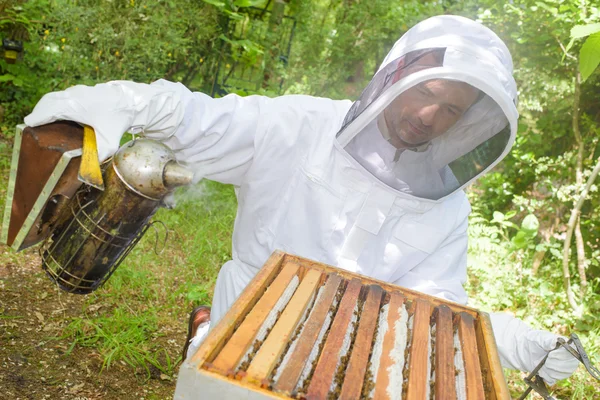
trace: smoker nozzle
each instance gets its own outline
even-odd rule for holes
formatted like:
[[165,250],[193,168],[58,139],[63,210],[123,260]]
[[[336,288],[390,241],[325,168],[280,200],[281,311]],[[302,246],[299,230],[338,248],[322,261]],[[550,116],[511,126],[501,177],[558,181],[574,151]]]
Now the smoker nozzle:
[[193,172],[172,160],[165,165],[163,172],[163,180],[165,187],[170,190],[175,188],[181,186],[187,185],[191,183],[193,178]]

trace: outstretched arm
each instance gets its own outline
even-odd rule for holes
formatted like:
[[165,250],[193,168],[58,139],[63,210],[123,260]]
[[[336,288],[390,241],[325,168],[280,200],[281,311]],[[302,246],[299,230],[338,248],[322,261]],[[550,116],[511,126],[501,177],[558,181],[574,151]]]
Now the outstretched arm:
[[240,97],[232,94],[216,100],[202,93],[194,93],[181,84],[160,80],[151,84],[145,84],[126,81],[114,81],[97,85],[92,87],[79,85],[60,92],[49,93],[40,100],[31,114],[25,118],[25,123],[30,126],[42,125],[58,120],[69,120],[92,126],[96,132],[100,160],[105,160],[117,150],[122,136],[126,131],[163,141],[174,150],[179,161],[187,164],[196,171],[195,181],[205,177],[227,183],[239,184],[253,157],[254,141],[261,112],[273,99],[260,96]]
[[[396,284],[459,303],[466,304],[467,296],[463,286],[467,278],[467,219],[465,219],[437,250],[415,268],[396,282]],[[490,317],[499,352],[501,362],[504,367],[528,372],[532,371],[549,351],[555,348],[559,336],[547,331],[533,329],[519,319],[505,313],[491,313]],[[562,348],[551,352],[543,368],[539,370],[539,374],[550,386],[559,380],[568,378],[576,369],[579,363],[566,349]]]

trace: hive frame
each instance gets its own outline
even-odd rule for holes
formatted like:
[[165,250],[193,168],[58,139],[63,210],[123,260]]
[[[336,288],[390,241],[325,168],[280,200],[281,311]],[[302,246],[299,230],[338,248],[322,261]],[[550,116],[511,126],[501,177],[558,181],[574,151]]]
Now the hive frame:
[[482,377],[486,388],[490,389],[485,398],[494,399],[510,399],[508,388],[503,374],[489,317],[487,313],[457,303],[451,302],[412,290],[398,287],[389,283],[335,268],[328,265],[276,250],[225,315],[212,330],[194,355],[188,358],[181,367],[174,398],[178,400],[199,398],[240,399],[290,399],[286,395],[268,390],[255,383],[235,379],[231,374],[227,376],[226,372],[211,370],[211,363],[226,344],[244,318],[256,304],[262,295],[286,264],[291,263],[301,265],[298,274],[302,278],[307,271],[317,269],[325,274],[334,273],[349,281],[359,278],[364,285],[377,285],[387,292],[401,291],[408,301],[422,299],[430,303],[432,307],[445,306],[449,307],[453,313],[465,313],[474,324],[476,339],[479,350],[479,361],[482,365]]

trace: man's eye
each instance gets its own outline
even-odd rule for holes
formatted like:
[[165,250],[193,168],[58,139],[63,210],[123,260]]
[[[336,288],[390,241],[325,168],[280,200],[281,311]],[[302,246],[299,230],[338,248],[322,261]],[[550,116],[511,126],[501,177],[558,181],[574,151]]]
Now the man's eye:
[[448,108],[448,112],[452,115],[454,116],[458,115],[458,112],[452,108]]

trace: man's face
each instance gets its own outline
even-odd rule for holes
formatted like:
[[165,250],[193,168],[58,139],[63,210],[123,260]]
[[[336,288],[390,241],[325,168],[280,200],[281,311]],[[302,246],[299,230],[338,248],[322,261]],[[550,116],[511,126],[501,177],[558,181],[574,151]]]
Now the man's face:
[[418,146],[440,136],[456,123],[477,99],[480,91],[466,83],[441,79],[434,79],[419,84],[407,90],[397,97],[384,111],[384,119],[390,135],[390,143],[397,148],[409,148]]

